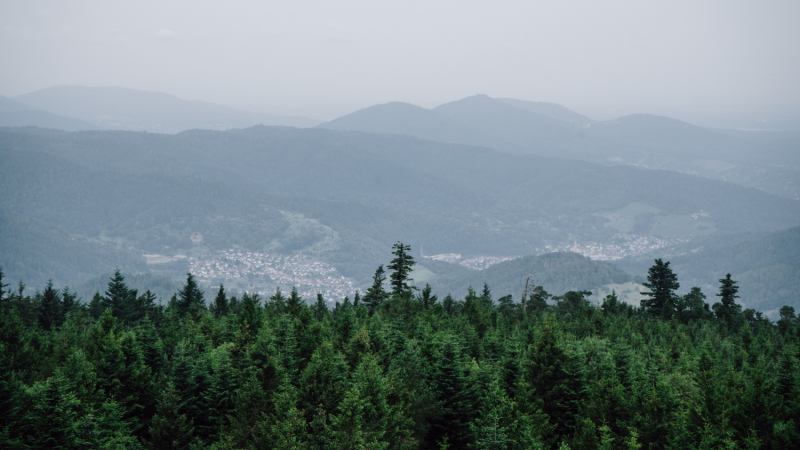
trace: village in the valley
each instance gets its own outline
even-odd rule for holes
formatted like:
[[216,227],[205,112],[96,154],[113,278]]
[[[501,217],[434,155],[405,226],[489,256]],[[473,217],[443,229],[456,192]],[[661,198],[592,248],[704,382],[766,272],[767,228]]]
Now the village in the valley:
[[338,273],[334,267],[327,263],[298,255],[291,256],[253,252],[236,249],[229,249],[212,255],[188,258],[190,272],[202,282],[214,288],[223,283],[228,287],[265,296],[272,295],[278,287],[285,293],[296,287],[300,295],[308,301],[320,293],[327,299],[339,299],[353,294],[355,290],[352,281]]
[[[264,296],[272,295],[278,287],[285,293],[296,287],[300,295],[309,301],[320,292],[327,301],[340,300],[346,296],[352,297],[357,288],[352,280],[342,275],[329,263],[301,255],[286,255],[246,251],[241,249],[230,249],[199,257],[188,257],[189,271],[203,284],[214,289],[222,282],[228,290],[246,291]],[[610,244],[588,243],[577,243],[546,246],[543,253],[558,252],[574,252],[595,260],[614,260],[643,253],[680,242],[680,240],[625,234],[620,234]],[[474,270],[482,270],[499,263],[517,258],[519,256],[472,256],[464,257],[456,252],[421,257],[419,262],[424,265],[424,260],[428,259],[458,264]]]
[[574,242],[571,244],[566,244],[550,246],[546,246],[546,252],[563,252],[567,251],[574,252],[593,260],[615,260],[630,256],[634,256],[642,254],[686,241],[685,239],[670,239],[639,235],[627,234],[619,234],[614,237],[613,242],[608,244],[596,243],[582,243]]

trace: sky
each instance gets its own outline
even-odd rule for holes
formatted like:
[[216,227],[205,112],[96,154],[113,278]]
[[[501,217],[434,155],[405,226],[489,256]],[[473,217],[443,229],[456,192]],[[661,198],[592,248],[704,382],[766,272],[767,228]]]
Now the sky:
[[75,1],[8,0],[0,3],[0,94],[10,97],[56,85],[117,86],[169,93],[188,100],[202,100],[260,111],[329,119],[375,104],[398,100],[429,108],[474,94],[558,103],[596,119],[605,120],[631,113],[644,112],[688,119],[711,115],[800,112],[800,1],[682,1],[418,1],[201,1]]

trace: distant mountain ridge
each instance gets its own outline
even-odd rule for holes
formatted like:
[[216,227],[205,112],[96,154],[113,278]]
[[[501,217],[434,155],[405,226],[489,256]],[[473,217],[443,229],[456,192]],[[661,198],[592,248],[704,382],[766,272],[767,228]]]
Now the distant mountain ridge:
[[427,110],[413,105],[392,103],[373,106],[319,125],[324,128],[375,133],[396,133],[447,143],[484,146],[503,152],[582,160],[609,165],[624,165],[689,173],[758,188],[777,195],[800,200],[800,153],[792,150],[798,141],[765,138],[760,135],[750,139],[741,133],[719,132],[670,118],[648,114],[635,114],[608,121],[596,121],[557,104],[509,99],[496,99],[483,95],[475,95]]
[[284,116],[244,111],[221,105],[200,101],[188,101],[169,94],[117,87],[56,86],[14,97],[15,101],[38,109],[88,122],[97,128],[136,131],[143,131],[172,134],[194,128],[220,130],[235,128],[244,128],[260,124],[267,125],[302,127],[309,127],[317,125],[319,121],[302,117]]
[[[567,242],[609,242],[621,231],[607,225],[613,220],[635,220],[646,225],[636,233],[665,235],[655,225],[696,227],[689,234],[717,234],[781,230],[800,223],[800,207],[796,202],[732,184],[671,172],[605,166],[579,161],[502,153],[481,147],[437,143],[407,136],[328,130],[264,126],[226,131],[192,130],[173,135],[118,131],[63,132],[39,129],[0,129],[0,205],[14,221],[0,223],[0,262],[10,280],[22,279],[39,287],[48,277],[71,286],[118,267],[127,272],[150,270],[168,276],[185,275],[186,263],[146,264],[143,254],[205,255],[234,246],[251,251],[312,255],[327,262],[358,285],[366,284],[377,266],[391,260],[391,245],[398,241],[424,247],[430,254],[456,252],[467,255],[508,256],[542,253],[547,245]],[[202,243],[190,239],[195,232],[203,236]],[[430,266],[432,273],[453,273]],[[691,217],[704,210],[702,221]]]
[[68,131],[74,131],[98,129],[103,128],[81,120],[62,116],[46,111],[38,110],[33,107],[6,97],[0,95],[0,127],[23,127],[32,126],[44,128],[53,128]]

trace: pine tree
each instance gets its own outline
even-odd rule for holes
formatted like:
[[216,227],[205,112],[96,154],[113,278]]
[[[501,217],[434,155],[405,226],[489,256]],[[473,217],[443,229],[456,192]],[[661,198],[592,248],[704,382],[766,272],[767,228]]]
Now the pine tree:
[[0,309],[5,307],[5,302],[6,302],[10,300],[10,296],[7,296],[7,294],[4,290],[4,288],[8,287],[8,283],[3,283],[3,273],[2,266],[0,266]]
[[120,271],[117,269],[108,284],[107,290],[103,299],[102,310],[107,308],[111,310],[112,315],[122,321],[127,322],[132,314],[132,302],[131,293],[128,288]]
[[669,266],[670,262],[663,262],[660,258],[655,260],[655,264],[649,269],[647,278],[648,282],[642,284],[651,291],[640,294],[649,297],[641,301],[641,305],[650,315],[667,319],[671,317],[674,311],[674,305],[676,298],[674,293],[680,286],[677,280],[677,275],[673,273]]
[[177,305],[180,316],[184,316],[191,312],[199,310],[205,310],[205,305],[204,294],[200,289],[191,273],[187,273],[187,280],[183,288],[178,293],[178,298]]
[[40,326],[45,330],[50,330],[60,326],[63,321],[63,317],[62,300],[60,292],[54,288],[52,280],[48,280],[46,287],[40,294],[36,294],[39,305],[39,312],[38,317]]
[[601,307],[602,311],[607,314],[616,314],[620,310],[622,306],[620,301],[616,294],[615,290],[612,290],[612,293],[608,295],[603,299]]
[[105,309],[105,301],[103,297],[99,292],[95,292],[93,297],[89,304],[89,315],[95,319],[99,319],[103,313]]
[[500,315],[509,318],[513,315],[514,309],[513,295],[507,295],[498,299],[498,306],[497,310]]
[[167,387],[158,404],[157,411],[149,428],[151,448],[155,450],[180,450],[189,449],[200,444],[194,436],[194,429],[192,419],[179,412],[181,403],[180,395],[172,382],[168,382]]
[[61,292],[62,304],[62,312],[65,317],[77,304],[77,294],[70,291],[68,287],[64,287]]
[[785,305],[780,308],[779,313],[780,318],[777,322],[779,333],[785,336],[798,322],[794,307]]
[[537,312],[543,311],[548,308],[547,300],[553,297],[541,286],[534,286],[532,290],[529,295],[529,300],[527,306],[528,311]]
[[721,302],[718,302],[711,306],[717,318],[727,323],[729,327],[733,325],[736,318],[741,312],[741,305],[735,304],[735,299],[740,297],[737,295],[738,289],[737,282],[731,279],[730,272],[725,278],[718,280],[721,283],[720,292],[716,295],[721,298]]
[[316,297],[316,301],[313,308],[313,313],[315,318],[319,321],[323,320],[323,319],[328,313],[328,309],[325,301],[323,297],[322,293],[318,292]]
[[706,297],[699,287],[692,287],[689,293],[684,296],[683,297],[681,302],[683,311],[680,318],[682,322],[687,323],[696,320],[701,320],[710,316],[709,306],[705,301]]
[[364,296],[362,301],[372,313],[388,298],[388,294],[383,290],[383,284],[385,280],[384,268],[381,264],[376,271],[373,277],[373,283]]
[[237,317],[238,322],[242,326],[246,324],[249,330],[254,333],[261,327],[261,313],[260,300],[257,294],[251,295],[245,292],[242,296],[242,300]]
[[136,330],[136,338],[140,345],[142,353],[142,357],[145,365],[151,369],[151,373],[155,374],[159,374],[162,370],[165,364],[165,358],[162,345],[155,328],[147,314],[139,323]]
[[422,290],[421,293],[417,298],[420,303],[424,309],[428,309],[436,304],[438,300],[437,296],[432,294],[432,288],[427,282],[425,286]]
[[149,315],[154,317],[157,316],[156,296],[148,288],[142,295],[137,297],[132,293],[131,296],[135,298],[132,309],[129,323],[137,323]]
[[432,421],[432,426],[427,439],[428,445],[433,446],[447,437],[448,443],[455,448],[466,448],[472,439],[470,425],[475,418],[476,410],[472,407],[475,403],[475,393],[465,370],[463,354],[461,345],[455,336],[447,336],[441,346],[436,371],[433,382],[437,399],[440,405],[441,411],[440,415]]
[[276,293],[269,297],[269,301],[267,305],[267,309],[277,314],[284,314],[286,311],[286,298],[282,294],[280,287],[277,287],[275,292]]
[[443,300],[442,303],[443,308],[446,314],[450,315],[454,315],[456,312],[456,303],[452,296],[448,293]]
[[568,435],[575,430],[579,403],[582,392],[581,380],[577,361],[566,353],[557,343],[555,331],[552,325],[547,325],[542,328],[541,333],[534,343],[529,346],[522,363],[523,383],[522,394],[528,397],[526,403],[539,408],[550,417],[550,422],[556,426],[554,439]]
[[289,297],[286,302],[286,311],[289,315],[295,316],[300,313],[301,310],[304,305],[303,299],[299,295],[297,291],[296,287],[293,287]]
[[413,280],[409,277],[413,268],[416,263],[410,253],[410,247],[398,242],[392,246],[395,257],[387,267],[388,269],[393,271],[390,275],[392,290],[392,294],[399,297],[404,295],[412,289],[407,283]]
[[227,315],[228,311],[228,300],[225,293],[224,286],[221,282],[220,286],[214,301],[212,305],[211,310],[215,317],[219,317]]
[[483,287],[483,288],[481,296],[482,301],[488,305],[492,305],[493,301],[490,289],[487,283],[485,281]]

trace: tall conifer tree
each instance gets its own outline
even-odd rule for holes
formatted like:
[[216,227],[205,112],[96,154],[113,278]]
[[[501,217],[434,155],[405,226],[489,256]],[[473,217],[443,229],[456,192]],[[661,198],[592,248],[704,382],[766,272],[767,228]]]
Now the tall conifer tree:
[[648,271],[647,283],[642,284],[651,291],[640,294],[649,297],[641,301],[641,306],[645,308],[648,314],[666,319],[671,317],[674,311],[674,305],[676,298],[674,293],[680,286],[677,280],[677,276],[669,266],[670,262],[663,262],[660,258],[655,260],[655,264]]
[[393,271],[390,275],[393,295],[401,296],[411,291],[413,287],[409,286],[408,282],[412,281],[410,275],[413,267],[416,263],[410,253],[410,246],[404,245],[400,242],[398,242],[392,246],[395,257],[387,268]]

